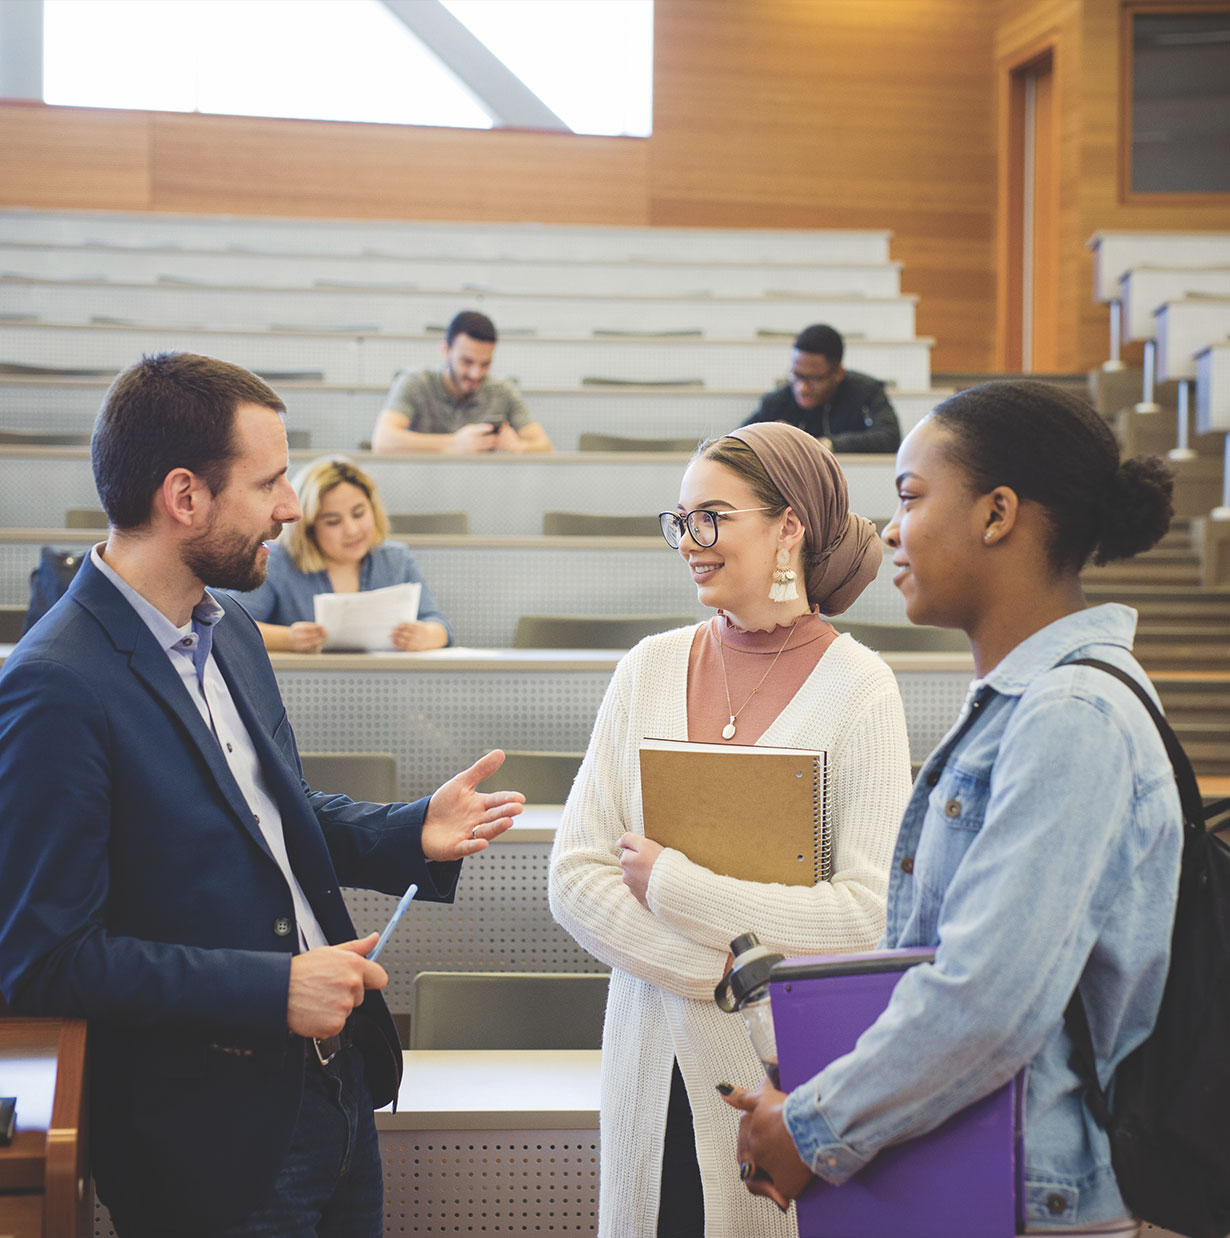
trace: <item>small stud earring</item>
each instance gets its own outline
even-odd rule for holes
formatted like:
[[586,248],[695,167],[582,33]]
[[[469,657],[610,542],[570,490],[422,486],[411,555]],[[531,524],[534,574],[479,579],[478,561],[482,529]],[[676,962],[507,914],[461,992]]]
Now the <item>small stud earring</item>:
[[992,544],[993,538],[993,534],[991,530],[987,530],[984,534],[983,540],[986,545]]

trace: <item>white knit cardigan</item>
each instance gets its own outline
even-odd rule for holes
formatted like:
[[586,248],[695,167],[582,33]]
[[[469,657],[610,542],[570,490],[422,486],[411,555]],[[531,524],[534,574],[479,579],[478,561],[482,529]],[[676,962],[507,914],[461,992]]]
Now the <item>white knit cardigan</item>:
[[600,1238],[655,1238],[664,1132],[672,1065],[677,1057],[691,1104],[705,1200],[706,1238],[795,1238],[796,1218],[746,1191],[738,1177],[735,1148],[738,1114],[721,1101],[713,1085],[722,1080],[753,1087],[763,1075],[740,1018],[717,1010],[712,990],[722,976],[732,938],[751,929],[767,947],[792,955],[871,949],[883,930],[889,863],[909,791],[909,754],[903,706],[893,674],[877,655],[843,634],[830,645],[800,689],[758,741],[764,745],[825,749],[829,755],[834,850],[832,880],[810,887],[755,883],[714,874],[668,848],[652,867],[646,910],[622,882],[616,842],[624,832],[643,833],[638,752],[643,737],[687,740],[687,670],[695,627],[648,637],[620,661],[603,701],[583,764],[567,801],[551,858],[549,889],[553,915],[587,951],[613,968],[604,1029],[601,1104]]

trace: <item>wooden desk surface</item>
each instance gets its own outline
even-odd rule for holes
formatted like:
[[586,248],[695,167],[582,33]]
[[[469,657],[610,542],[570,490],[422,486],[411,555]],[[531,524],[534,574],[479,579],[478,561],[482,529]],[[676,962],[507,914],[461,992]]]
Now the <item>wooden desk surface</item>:
[[597,1130],[601,1063],[601,1050],[408,1050],[403,1052],[405,1067],[396,1114],[386,1108],[376,1113],[376,1125],[381,1131],[551,1129]]
[[527,803],[511,828],[496,839],[494,843],[553,843],[564,807],[562,804],[531,804]]
[[57,1071],[56,1059],[60,1025],[58,1020],[30,1019],[7,1016],[0,1019],[0,1094],[16,1096],[16,1131],[11,1145],[0,1149],[0,1190],[43,1190],[47,1135],[51,1123]]

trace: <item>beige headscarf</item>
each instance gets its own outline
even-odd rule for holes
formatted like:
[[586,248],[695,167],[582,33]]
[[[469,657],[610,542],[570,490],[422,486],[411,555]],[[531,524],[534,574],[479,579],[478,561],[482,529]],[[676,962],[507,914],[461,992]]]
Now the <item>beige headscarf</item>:
[[847,482],[833,454],[809,434],[787,423],[765,422],[738,428],[726,436],[741,441],[752,450],[805,529],[803,566],[808,600],[827,616],[844,612],[875,577],[883,559],[882,543],[872,522],[849,511]]

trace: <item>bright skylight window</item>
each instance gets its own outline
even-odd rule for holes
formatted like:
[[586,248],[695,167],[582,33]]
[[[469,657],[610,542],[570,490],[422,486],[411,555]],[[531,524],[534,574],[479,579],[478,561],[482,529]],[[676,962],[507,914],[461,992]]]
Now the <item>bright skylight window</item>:
[[100,0],[45,0],[45,100],[56,104],[488,128],[492,121],[465,89],[383,5],[370,0]]
[[652,131],[653,0],[443,0],[445,6],[460,20],[576,133],[648,136]]
[[[481,128],[491,128],[494,119],[469,89],[378,0],[44,0],[44,99],[52,104]],[[446,6],[576,132],[645,135],[652,130],[652,0],[451,0]]]

